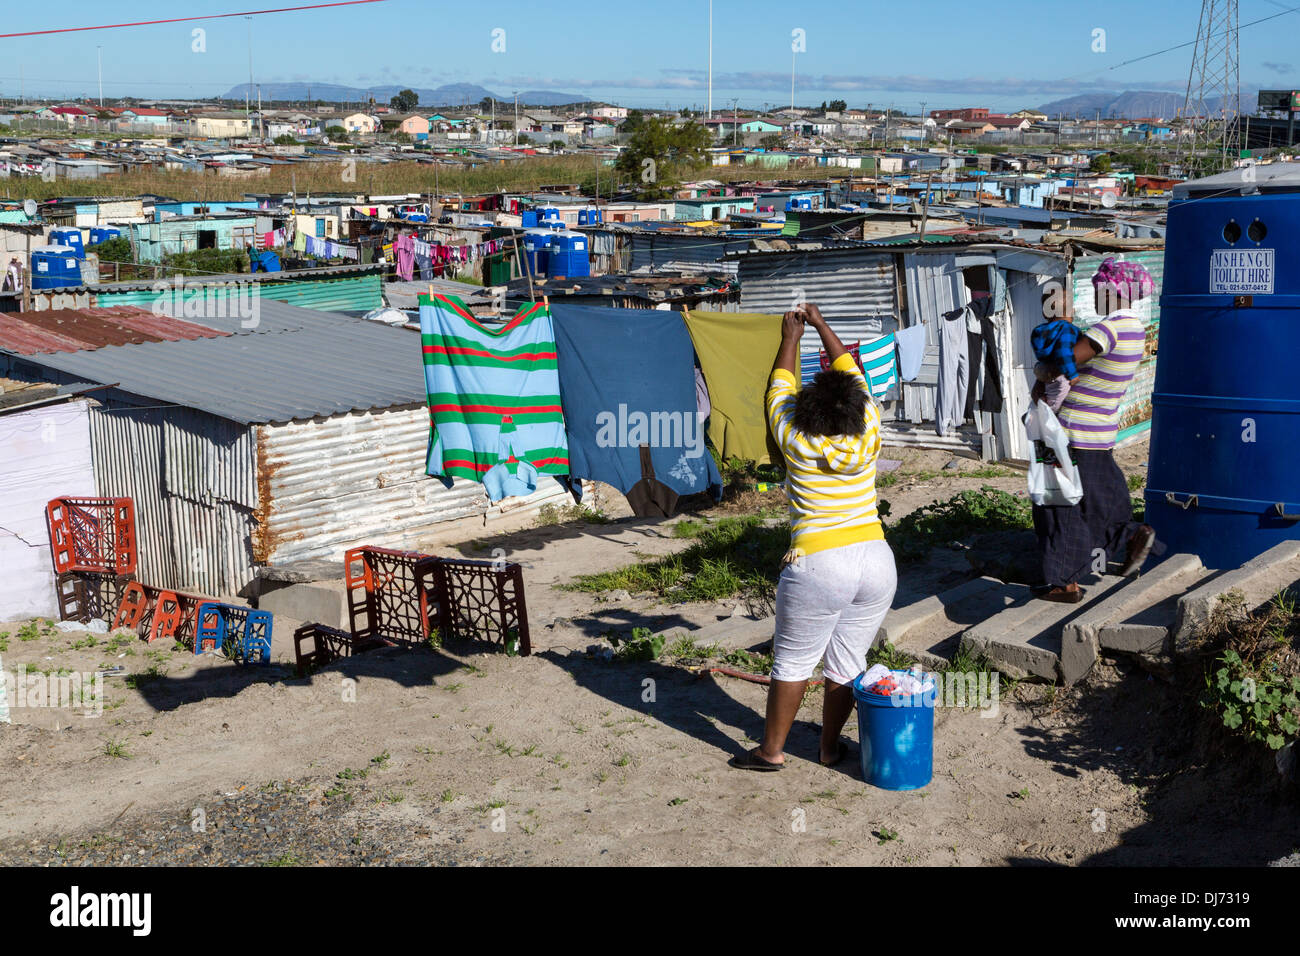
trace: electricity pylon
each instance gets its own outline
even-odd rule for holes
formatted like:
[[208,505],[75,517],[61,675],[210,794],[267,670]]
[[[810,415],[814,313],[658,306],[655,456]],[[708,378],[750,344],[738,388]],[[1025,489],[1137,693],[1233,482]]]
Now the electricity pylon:
[[1239,73],[1238,0],[1203,0],[1202,7],[1182,115],[1185,128],[1180,135],[1179,163],[1188,177],[1217,173],[1229,167],[1238,158],[1239,144],[1238,124],[1240,91]]

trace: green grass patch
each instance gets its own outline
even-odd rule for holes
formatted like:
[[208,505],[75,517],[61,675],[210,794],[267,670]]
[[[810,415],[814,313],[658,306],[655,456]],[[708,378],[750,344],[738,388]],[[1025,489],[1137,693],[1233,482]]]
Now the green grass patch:
[[1031,503],[1027,497],[1020,497],[985,485],[977,490],[961,491],[945,502],[936,501],[921,507],[885,528],[886,537],[898,560],[908,562],[923,560],[934,547],[953,543],[973,534],[1032,528]]
[[766,526],[762,515],[745,515],[707,523],[693,522],[677,536],[694,538],[694,542],[680,553],[610,571],[578,576],[564,588],[597,594],[622,588],[630,592],[649,592],[660,598],[681,601],[715,601],[742,595],[768,600],[773,598],[782,557],[789,546],[789,525]]

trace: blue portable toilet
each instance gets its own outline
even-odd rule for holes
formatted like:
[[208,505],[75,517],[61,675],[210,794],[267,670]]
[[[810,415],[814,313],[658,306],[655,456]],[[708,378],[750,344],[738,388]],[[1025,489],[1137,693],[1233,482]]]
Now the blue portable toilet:
[[538,212],[535,210],[521,212],[521,224],[523,228],[534,228],[538,226],[539,222]]
[[524,253],[526,260],[525,266],[526,274],[530,274],[535,278],[547,274],[549,251],[555,234],[551,230],[539,228],[526,230],[523,237]]
[[72,247],[57,245],[48,245],[35,248],[32,252],[31,281],[31,289],[48,289],[74,287],[83,285],[81,270],[82,257]]
[[539,211],[539,224],[543,225],[553,222],[563,222],[558,207],[542,207]]
[[1146,519],[1170,553],[1194,553],[1210,568],[1234,568],[1282,541],[1300,539],[1300,400],[1292,366],[1300,347],[1300,163],[1234,170],[1176,186],[1169,206],[1148,476],[1145,492]]
[[603,223],[603,212],[598,208],[593,208],[588,211],[588,225],[597,225]]
[[78,258],[85,258],[84,244],[81,232],[78,228],[65,227],[52,229],[47,237],[51,246],[61,246],[73,249]]
[[96,245],[101,243],[121,236],[121,230],[115,227],[92,227],[89,231],[89,245]]
[[589,225],[589,213],[587,209],[581,209],[578,213],[578,225]]
[[564,277],[568,278],[589,276],[590,272],[587,237],[580,233],[569,231],[555,233],[549,252],[547,275],[551,277]]

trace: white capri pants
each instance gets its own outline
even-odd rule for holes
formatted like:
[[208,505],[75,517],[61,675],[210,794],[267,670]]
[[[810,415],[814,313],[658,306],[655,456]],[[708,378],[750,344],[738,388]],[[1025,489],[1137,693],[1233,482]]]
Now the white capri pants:
[[823,676],[837,684],[847,684],[864,671],[867,654],[893,599],[897,582],[895,559],[885,540],[869,540],[809,554],[786,566],[780,575],[777,592],[772,680],[797,681],[810,679],[818,662],[824,659]]

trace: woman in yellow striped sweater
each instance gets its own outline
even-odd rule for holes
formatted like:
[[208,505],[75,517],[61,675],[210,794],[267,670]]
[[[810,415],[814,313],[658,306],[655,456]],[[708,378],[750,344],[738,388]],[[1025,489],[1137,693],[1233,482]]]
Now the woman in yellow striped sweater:
[[[839,734],[853,708],[852,680],[864,670],[866,655],[892,601],[896,583],[895,561],[884,538],[876,507],[875,464],[880,448],[879,415],[862,374],[815,305],[784,314],[782,340],[766,397],[767,421],[785,459],[793,536],[777,588],[774,658],[762,745],[733,759],[733,766],[770,772],[784,766],[784,746],[815,665],[824,659],[825,692],[819,760],[827,766],[840,762],[848,751]],[[799,389],[799,344],[806,321],[818,332],[832,365],[803,389]]]

